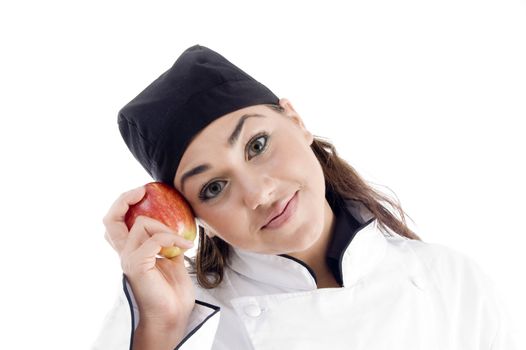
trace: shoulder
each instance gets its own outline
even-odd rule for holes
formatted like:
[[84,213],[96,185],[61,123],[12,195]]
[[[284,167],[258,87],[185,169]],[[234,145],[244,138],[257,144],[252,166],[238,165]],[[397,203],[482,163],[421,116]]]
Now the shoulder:
[[428,272],[433,272],[438,275],[443,275],[449,278],[464,278],[468,275],[472,275],[477,278],[486,280],[488,277],[482,270],[479,264],[465,253],[448,246],[436,243],[432,243],[415,240],[406,240],[407,246],[416,257],[424,266]]
[[482,268],[477,262],[466,254],[455,249],[441,244],[424,242],[415,240],[403,239],[405,244],[420,263],[430,286],[429,291],[440,297],[441,303],[454,317],[459,333],[463,330],[467,332],[475,325],[480,328],[481,338],[484,332],[491,340],[496,349],[515,349],[513,342],[512,327],[510,323],[510,315],[499,288],[494,281]]
[[417,265],[420,272],[434,289],[442,294],[449,299],[461,300],[467,298],[472,300],[479,299],[494,299],[495,293],[495,286],[493,280],[485,272],[477,262],[466,254],[446,245],[402,238],[402,240],[398,239],[397,244],[405,245],[407,253],[411,255],[413,264]]

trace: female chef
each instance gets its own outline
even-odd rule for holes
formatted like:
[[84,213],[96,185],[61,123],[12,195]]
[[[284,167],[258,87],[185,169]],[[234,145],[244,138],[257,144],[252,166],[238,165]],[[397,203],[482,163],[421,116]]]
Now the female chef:
[[376,192],[338,155],[331,144],[311,134],[289,100],[277,97],[267,88],[217,53],[203,46],[193,46],[185,51],[176,62],[119,112],[118,123],[121,134],[131,152],[152,177],[177,188],[191,204],[201,226],[196,256],[190,266],[185,266],[182,255],[172,260],[156,257],[161,247],[173,245],[189,249],[192,245],[160,222],[141,216],[128,232],[123,220],[128,207],[141,199],[145,192],[143,186],[125,193],[116,200],[104,218],[107,239],[120,256],[124,276],[123,287],[124,296],[111,313],[96,346],[102,349],[399,349],[511,349],[508,330],[490,282],[468,258],[442,246],[424,243],[406,226],[403,211],[395,202]]

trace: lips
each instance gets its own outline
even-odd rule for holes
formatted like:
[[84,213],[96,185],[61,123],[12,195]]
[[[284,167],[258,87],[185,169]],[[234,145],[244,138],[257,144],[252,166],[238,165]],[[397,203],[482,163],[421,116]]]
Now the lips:
[[287,207],[296,194],[297,192],[293,193],[288,199],[282,201],[274,205],[273,208],[265,221],[266,222],[262,227],[262,229],[266,228],[270,223],[277,219],[284,213],[287,208]]

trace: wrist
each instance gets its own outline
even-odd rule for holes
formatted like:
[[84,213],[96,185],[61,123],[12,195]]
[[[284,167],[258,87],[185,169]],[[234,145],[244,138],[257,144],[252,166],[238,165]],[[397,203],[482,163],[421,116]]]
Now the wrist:
[[193,309],[187,310],[178,310],[178,312],[168,312],[168,310],[163,310],[163,312],[149,312],[139,307],[139,323],[143,323],[143,326],[154,327],[161,329],[169,329],[175,327],[180,327],[180,325],[186,326],[188,320]]
[[179,344],[183,337],[186,328],[186,324],[178,323],[171,320],[161,320],[156,318],[142,319],[141,317],[134,336],[134,350],[139,349],[174,349]]
[[138,326],[148,329],[156,329],[160,331],[167,331],[176,328],[180,328],[182,324],[184,328],[186,324],[186,320],[180,317],[170,316],[159,316],[145,315],[140,313],[140,316]]

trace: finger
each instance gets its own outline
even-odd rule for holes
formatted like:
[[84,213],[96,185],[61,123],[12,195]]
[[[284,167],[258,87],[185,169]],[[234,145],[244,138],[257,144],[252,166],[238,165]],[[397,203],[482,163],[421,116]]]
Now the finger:
[[170,247],[177,246],[183,249],[188,249],[193,247],[193,242],[190,242],[179,236],[171,233],[166,233],[158,233],[148,239],[138,250],[142,250],[145,254],[145,256],[154,256],[158,254],[162,247]]
[[126,248],[132,251],[136,250],[140,246],[147,240],[155,234],[164,232],[167,233],[172,233],[175,235],[176,233],[163,223],[159,221],[143,215],[141,215],[136,218],[135,222],[131,228],[129,234],[126,244]]
[[115,201],[111,206],[107,213],[103,219],[103,223],[106,225],[115,222],[120,222],[124,223],[124,218],[126,213],[131,205],[138,203],[144,196],[146,191],[144,186],[141,186],[126,192],[122,193]]
[[105,217],[103,219],[103,223],[106,227],[105,238],[116,251],[120,253],[124,247],[128,234],[128,229],[124,222],[124,217],[130,206],[140,201],[144,197],[145,191],[144,185],[135,189],[121,194],[117,200],[113,203]]
[[186,246],[189,244],[193,245],[193,242],[187,240],[180,236],[169,227],[157,220],[144,216],[138,216],[130,231],[128,238],[125,245],[124,251],[128,252],[135,251],[149,239],[156,234],[161,233],[168,233],[180,244]]
[[[156,262],[157,266],[167,280],[173,285],[178,286],[182,286],[186,282],[188,282],[184,280],[189,278],[187,268],[184,262],[184,255],[182,254],[170,259],[164,258],[158,258]],[[186,292],[193,292],[193,290],[190,290]]]
[[157,259],[157,255],[160,251],[162,247],[171,247],[177,245],[184,249],[188,249],[192,247],[192,243],[185,240],[181,237],[170,233],[166,233],[157,233],[150,237],[136,250],[122,257],[121,262],[123,270],[124,271],[129,274],[142,273],[149,269],[153,268]]

